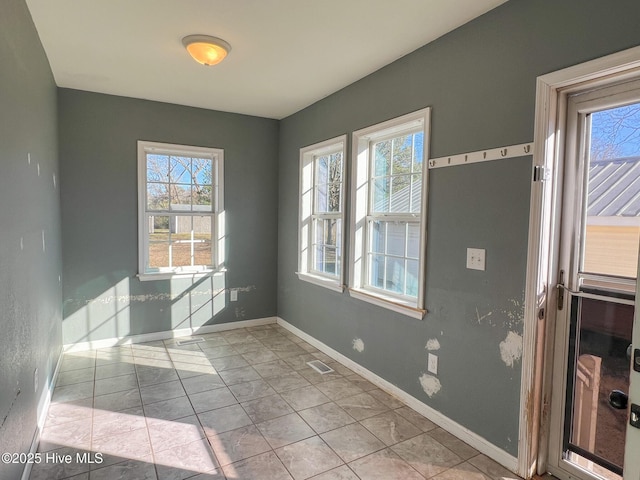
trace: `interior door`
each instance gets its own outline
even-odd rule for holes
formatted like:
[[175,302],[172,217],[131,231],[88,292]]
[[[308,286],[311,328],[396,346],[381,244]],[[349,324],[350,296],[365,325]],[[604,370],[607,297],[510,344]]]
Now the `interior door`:
[[640,240],[640,81],[623,83],[573,95],[568,100],[563,187],[561,209],[560,264],[556,322],[556,352],[554,363],[554,395],[561,398],[554,402],[552,414],[555,441],[551,443],[552,472],[562,478],[622,480],[640,480],[640,409],[640,371],[640,353],[636,356],[640,343],[636,306]]

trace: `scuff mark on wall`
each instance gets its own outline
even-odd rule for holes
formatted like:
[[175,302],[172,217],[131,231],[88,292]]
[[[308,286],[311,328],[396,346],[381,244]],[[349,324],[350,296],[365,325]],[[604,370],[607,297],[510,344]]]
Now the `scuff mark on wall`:
[[236,319],[244,319],[246,315],[245,310],[243,307],[236,307],[235,310],[235,315]]
[[14,398],[2,422],[2,424],[0,424],[0,430],[4,426],[17,400],[21,393],[21,389],[20,391],[19,387]]
[[512,367],[522,357],[523,341],[522,336],[513,331],[509,331],[506,338],[499,345],[500,353],[502,360],[507,366]]
[[439,392],[441,388],[441,384],[438,378],[434,376],[429,374],[424,373],[419,377],[419,381],[421,385],[423,390],[430,398],[434,395]]
[[[233,290],[235,290],[239,292],[249,292],[257,289],[255,285],[248,285],[250,286],[242,287],[234,287]],[[226,290],[229,290],[230,292],[231,288],[230,288]]]
[[362,339],[359,338],[355,338],[352,343],[353,349],[360,353],[364,351],[364,343]]
[[[492,312],[488,312],[487,314],[480,316],[480,314],[478,309],[476,306],[476,315],[478,324],[481,324],[484,319],[492,315],[494,313]],[[491,320],[489,320],[489,324],[492,325]]]
[[434,338],[428,340],[424,348],[430,351],[435,351],[440,349],[440,344],[438,340],[439,339]]
[[191,297],[202,296],[217,296],[226,290],[224,289],[205,289],[176,293],[161,293],[133,295],[111,295],[93,299],[83,300],[78,299],[74,300],[67,300],[64,306],[76,306],[81,307],[97,304],[109,305],[110,303],[125,304],[125,305],[138,302],[159,301],[171,301],[182,298],[187,295]]

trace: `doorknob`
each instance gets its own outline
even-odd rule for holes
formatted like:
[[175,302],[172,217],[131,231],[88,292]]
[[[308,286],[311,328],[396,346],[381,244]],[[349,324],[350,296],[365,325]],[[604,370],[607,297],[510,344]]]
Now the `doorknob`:
[[609,402],[612,407],[616,409],[626,409],[628,405],[628,395],[620,390],[613,390],[609,396]]

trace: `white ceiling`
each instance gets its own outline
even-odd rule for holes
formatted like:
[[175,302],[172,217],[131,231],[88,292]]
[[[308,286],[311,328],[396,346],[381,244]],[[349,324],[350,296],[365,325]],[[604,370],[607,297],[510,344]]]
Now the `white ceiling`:
[[[507,0],[26,0],[48,58],[58,86],[279,119],[291,114],[344,87],[501,4]],[[206,34],[222,38],[231,44],[233,50],[220,65],[209,67],[201,66],[191,59],[181,43],[182,37],[192,34]]]

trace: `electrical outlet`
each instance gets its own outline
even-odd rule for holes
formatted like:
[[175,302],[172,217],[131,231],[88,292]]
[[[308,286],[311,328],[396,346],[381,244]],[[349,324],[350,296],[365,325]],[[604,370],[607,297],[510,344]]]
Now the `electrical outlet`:
[[234,289],[233,289],[231,290],[230,291],[230,301],[234,302],[238,300],[238,291]]
[[438,359],[437,355],[430,353],[428,355],[428,371],[433,374],[437,376],[438,364]]
[[485,249],[467,248],[467,257],[466,268],[471,269],[485,271]]
[[38,391],[39,384],[38,375],[38,368],[36,368],[34,372],[34,392],[37,393]]

